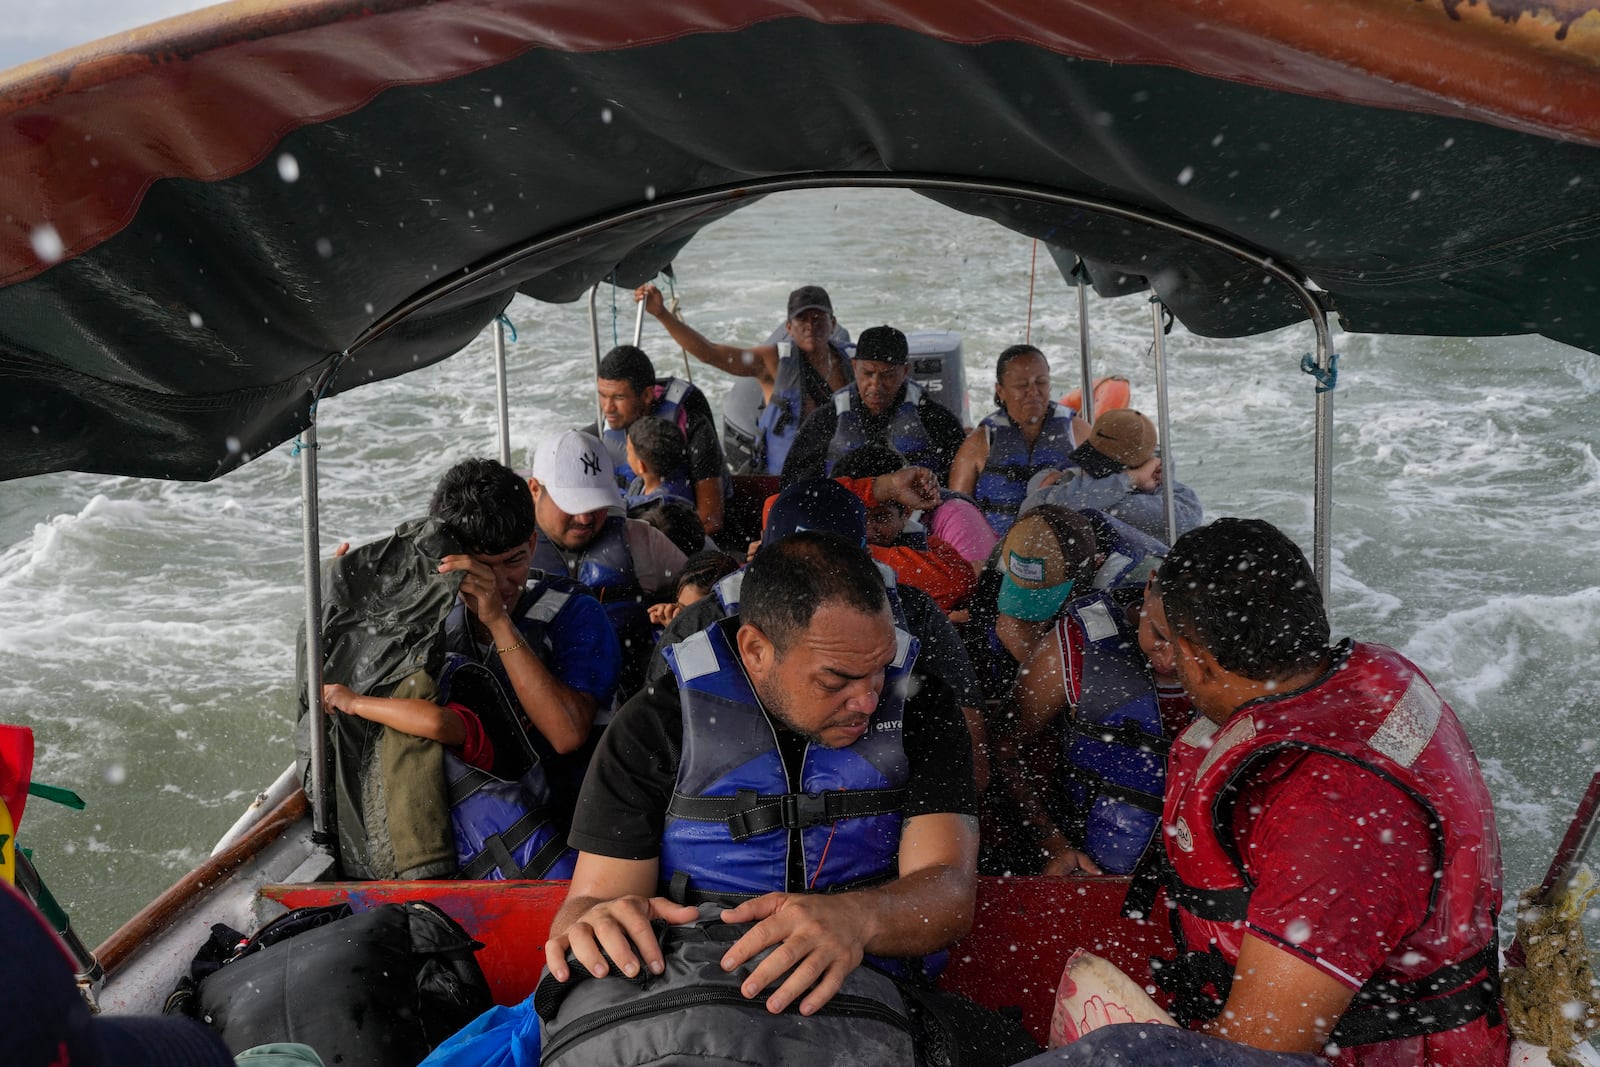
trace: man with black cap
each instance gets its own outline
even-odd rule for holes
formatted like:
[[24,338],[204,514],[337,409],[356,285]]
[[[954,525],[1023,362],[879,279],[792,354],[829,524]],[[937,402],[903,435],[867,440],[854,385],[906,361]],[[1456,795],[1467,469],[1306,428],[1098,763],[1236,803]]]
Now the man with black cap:
[[757,378],[762,386],[764,406],[759,416],[754,473],[778,474],[783,468],[799,427],[816,406],[827,404],[829,396],[850,383],[851,353],[833,340],[837,325],[828,293],[821,286],[805,285],[791,292],[787,305],[787,340],[750,346],[711,342],[668,310],[657,286],[647,283],[636,290],[634,296],[688,354],[735,376]]
[[886,325],[864,330],[857,343],[853,366],[853,384],[833,394],[833,404],[816,409],[802,425],[782,471],[782,485],[808,478],[827,476],[838,459],[864,445],[875,442],[887,444],[905,457],[907,464],[932,470],[942,485],[947,481],[952,460],[966,438],[959,419],[930,396],[918,383],[909,380],[909,345],[902,331]]

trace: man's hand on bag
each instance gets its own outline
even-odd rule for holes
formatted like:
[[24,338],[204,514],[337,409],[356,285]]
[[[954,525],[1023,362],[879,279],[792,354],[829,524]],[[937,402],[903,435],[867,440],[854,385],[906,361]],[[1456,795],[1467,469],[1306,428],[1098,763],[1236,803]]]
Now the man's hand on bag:
[[607,955],[628,978],[638,975],[641,964],[655,974],[661,973],[664,965],[659,943],[651,926],[652,920],[660,919],[675,924],[691,922],[699,915],[697,909],[689,905],[679,905],[660,897],[625,896],[598,902],[588,909],[561,934],[548,940],[545,947],[547,965],[557,981],[566,982],[570,976],[566,956],[569,949],[578,962],[598,978],[608,973]]
[[732,946],[720,962],[725,971],[733,971],[770,946],[776,946],[741,985],[741,993],[752,1000],[782,978],[781,983],[765,1002],[770,1013],[778,1014],[801,997],[799,1009],[804,1016],[816,1013],[840,990],[846,976],[861,963],[869,932],[865,929],[868,911],[849,899],[853,894],[817,895],[770,893],[724,911],[721,918],[728,923],[754,922],[758,923]]

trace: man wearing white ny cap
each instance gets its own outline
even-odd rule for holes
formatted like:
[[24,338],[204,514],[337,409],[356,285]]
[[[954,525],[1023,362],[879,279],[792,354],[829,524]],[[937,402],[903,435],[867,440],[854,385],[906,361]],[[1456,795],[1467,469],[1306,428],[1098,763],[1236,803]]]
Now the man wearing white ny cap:
[[622,646],[623,668],[617,696],[624,700],[637,689],[652,647],[646,604],[673,596],[676,577],[687,557],[654,526],[624,517],[623,502],[602,445],[591,434],[568,430],[545,440],[537,450],[529,484],[534,497],[536,525],[532,566],[548,573],[565,575],[584,583],[602,604]]

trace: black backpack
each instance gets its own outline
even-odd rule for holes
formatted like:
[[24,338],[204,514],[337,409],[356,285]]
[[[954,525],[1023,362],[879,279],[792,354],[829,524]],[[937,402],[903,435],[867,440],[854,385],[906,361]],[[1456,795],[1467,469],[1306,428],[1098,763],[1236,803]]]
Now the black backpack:
[[165,1011],[189,1014],[217,1030],[232,1052],[271,1042],[299,1041],[315,1049],[327,1064],[343,1067],[415,1067],[432,1049],[492,1006],[492,997],[473,953],[482,946],[451,918],[431,903],[415,901],[354,912],[348,904],[292,910],[249,938],[219,923],[191,964],[191,974],[168,999]]
[[765,953],[730,974],[721,971],[721,957],[753,924],[724,924],[717,919],[721,906],[707,903],[695,925],[653,924],[664,955],[664,974],[626,978],[614,969],[598,980],[569,956],[570,979],[560,984],[546,970],[535,992],[534,1006],[543,1024],[542,1067],[665,1067],[670,1064],[718,1067],[817,1067],[821,1064],[869,1067],[984,1067],[1017,1063],[1041,1051],[1015,1018],[990,1011],[960,996],[920,983],[898,981],[868,965],[856,967],[831,1001],[813,1016],[801,1016],[793,1005],[778,1016],[767,1012],[764,996],[747,1000],[738,988]]

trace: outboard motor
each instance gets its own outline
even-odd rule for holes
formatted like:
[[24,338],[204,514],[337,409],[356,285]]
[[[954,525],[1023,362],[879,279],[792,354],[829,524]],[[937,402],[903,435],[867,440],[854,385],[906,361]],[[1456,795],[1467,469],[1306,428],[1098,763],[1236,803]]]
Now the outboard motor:
[[972,427],[963,356],[962,334],[952,330],[921,330],[906,333],[909,349],[910,379],[922,385],[929,395],[956,416],[964,428]]

